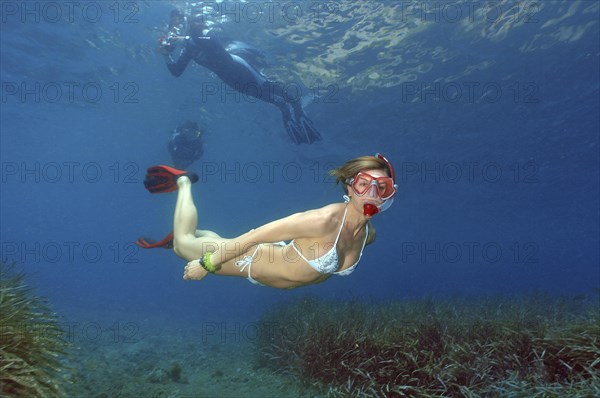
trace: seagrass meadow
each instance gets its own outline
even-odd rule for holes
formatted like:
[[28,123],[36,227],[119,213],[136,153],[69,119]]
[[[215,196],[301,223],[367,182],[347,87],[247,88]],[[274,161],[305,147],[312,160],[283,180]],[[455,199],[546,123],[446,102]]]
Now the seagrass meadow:
[[46,300],[34,293],[27,283],[27,276],[10,265],[1,264],[0,272],[0,397],[137,397],[142,390],[147,397],[448,397],[600,397],[600,307],[598,291],[588,295],[557,297],[542,293],[516,297],[467,297],[406,299],[401,301],[333,300],[305,297],[278,304],[265,312],[258,323],[251,322],[247,339],[203,339],[202,322],[177,323],[163,330],[154,318],[139,324],[140,335],[133,339],[114,340],[114,334],[107,333],[100,339],[70,339]]
[[582,296],[561,299],[538,293],[526,297],[490,298],[417,299],[398,302],[325,301],[310,298],[279,306],[265,315],[261,321],[263,333],[257,343],[258,363],[275,371],[290,373],[319,388],[330,397],[600,397],[600,324],[598,295],[596,291],[592,297]]
[[0,397],[53,397],[64,396],[63,388],[67,369],[64,362],[69,345],[60,326],[58,317],[44,298],[36,295],[28,285],[26,274],[16,270],[14,265],[0,262]]

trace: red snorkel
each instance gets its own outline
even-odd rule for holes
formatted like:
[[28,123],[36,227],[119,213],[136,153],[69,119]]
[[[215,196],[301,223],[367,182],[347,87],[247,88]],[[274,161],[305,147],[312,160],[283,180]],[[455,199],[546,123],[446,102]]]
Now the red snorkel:
[[379,213],[379,209],[376,205],[369,203],[365,204],[364,203],[363,210],[364,215],[368,216],[372,216],[371,217],[376,214]]

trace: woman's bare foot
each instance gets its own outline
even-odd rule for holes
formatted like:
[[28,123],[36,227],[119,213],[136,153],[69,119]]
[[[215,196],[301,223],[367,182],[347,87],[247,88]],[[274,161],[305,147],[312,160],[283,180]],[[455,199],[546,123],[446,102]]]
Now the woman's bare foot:
[[189,262],[188,262],[184,269],[183,280],[200,280],[204,278],[209,272],[199,264],[199,260],[194,260]]
[[192,184],[192,182],[188,176],[184,175],[182,176],[181,176],[176,179],[176,183],[180,189],[183,186],[187,186]]

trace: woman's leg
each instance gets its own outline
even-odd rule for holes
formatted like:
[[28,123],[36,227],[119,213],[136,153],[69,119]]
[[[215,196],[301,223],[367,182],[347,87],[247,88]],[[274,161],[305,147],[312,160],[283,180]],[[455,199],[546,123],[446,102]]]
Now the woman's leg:
[[[199,263],[198,259],[208,251],[213,252],[217,249],[225,249],[227,244],[235,244],[237,239],[224,239],[212,231],[196,230],[197,224],[197,210],[193,201],[191,189],[191,182],[188,177],[181,177],[177,180],[178,188],[178,194],[174,217],[174,250],[177,255],[188,262],[184,270],[184,279],[202,279],[209,273]],[[258,278],[261,282],[265,281],[267,285],[280,288],[287,288],[299,286],[306,283],[298,272],[300,264],[296,261],[290,264],[283,252],[283,247],[268,244],[261,247],[267,251],[261,255],[262,261],[256,257],[260,252],[256,251],[256,245],[244,248],[244,252],[237,258],[222,264],[220,269],[215,272],[217,275]]]
[[[235,242],[235,240],[225,239],[212,231],[204,230],[197,230],[197,210],[192,198],[191,181],[186,177],[181,177],[177,180],[178,190],[178,195],[175,209],[174,220],[174,245],[173,249],[177,256],[189,262],[184,271],[184,279],[201,279],[205,277],[208,272],[198,264],[198,259],[207,252],[213,252],[220,248],[225,248],[227,242]],[[222,267],[217,273],[221,275],[239,276],[243,276],[235,265],[235,260],[232,260],[222,266]],[[253,249],[250,246],[248,250]]]
[[207,251],[215,251],[225,239],[210,231],[196,231],[198,217],[196,207],[193,201],[191,188],[192,184],[188,177],[181,177],[177,180],[178,190],[178,194],[174,216],[174,252],[181,258],[187,261],[200,258]]

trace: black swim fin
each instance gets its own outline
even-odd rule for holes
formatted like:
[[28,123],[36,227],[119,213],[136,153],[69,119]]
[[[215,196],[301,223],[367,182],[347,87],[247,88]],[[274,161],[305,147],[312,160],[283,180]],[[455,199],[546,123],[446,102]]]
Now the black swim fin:
[[291,105],[287,107],[281,107],[284,125],[287,132],[292,141],[297,145],[304,143],[309,144],[321,140],[322,138],[320,134],[313,125],[312,121],[307,116],[302,109],[292,112],[293,109]]
[[302,127],[306,141],[309,144],[314,143],[312,142],[320,141],[322,138],[320,134],[313,124],[311,120],[304,114],[299,118],[299,122]]
[[176,169],[168,166],[161,165],[157,166],[153,166],[147,169],[147,174],[143,184],[149,192],[154,194],[159,193],[171,192],[177,189],[177,180],[179,177],[186,176],[194,183],[198,181],[198,176],[194,173]]

